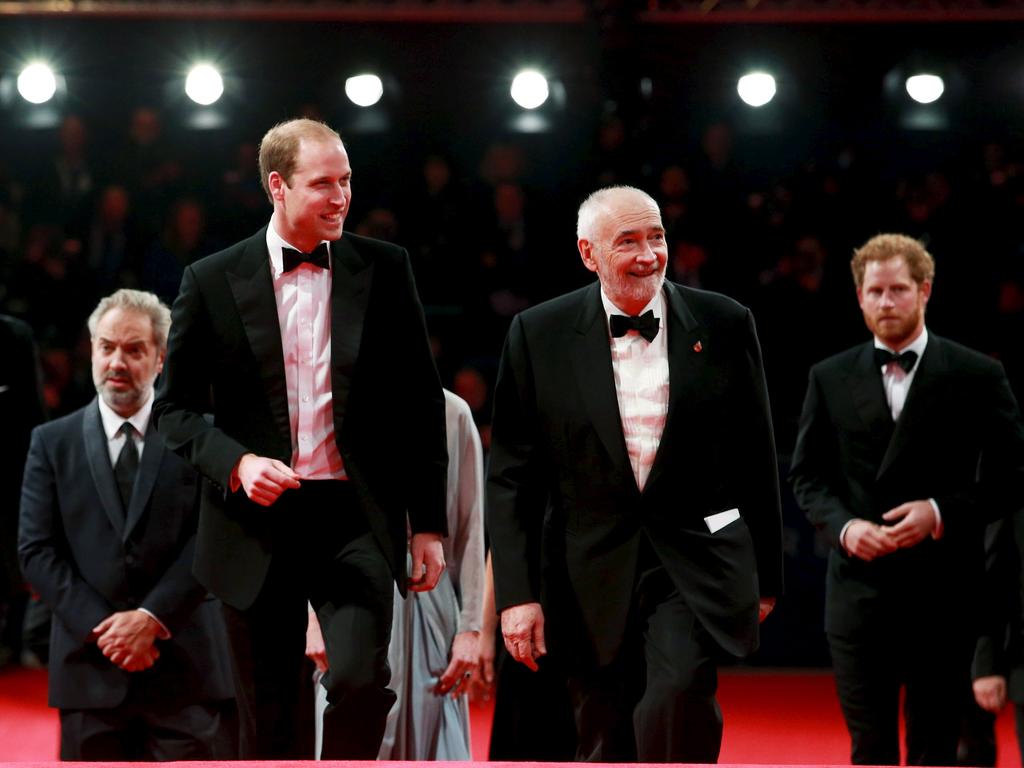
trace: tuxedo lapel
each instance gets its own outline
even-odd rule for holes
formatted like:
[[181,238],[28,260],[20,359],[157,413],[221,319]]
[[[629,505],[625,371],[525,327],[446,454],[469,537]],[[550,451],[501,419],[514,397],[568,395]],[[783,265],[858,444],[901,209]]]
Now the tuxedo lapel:
[[582,302],[575,326],[577,336],[576,343],[571,345],[571,364],[587,414],[614,464],[623,468],[632,476],[626,448],[615,387],[608,330],[600,294],[599,282],[583,293]]
[[107,438],[103,428],[97,400],[94,399],[86,409],[83,416],[83,436],[86,455],[93,481],[104,511],[117,533],[123,537],[125,528],[125,514],[111,463]]
[[668,310],[666,322],[668,335],[669,397],[668,410],[660,441],[645,489],[652,487],[669,461],[668,456],[678,456],[683,447],[673,445],[673,434],[688,434],[686,429],[680,430],[673,422],[686,418],[685,403],[701,402],[700,392],[705,389],[704,384],[707,378],[709,362],[714,356],[714,349],[705,350],[704,329],[699,324],[675,286],[666,281],[665,288]]
[[890,442],[893,430],[893,423],[882,380],[881,372],[874,359],[873,344],[869,342],[862,346],[855,358],[853,366],[844,373],[845,382],[855,411],[868,428],[873,439],[878,441],[880,448],[879,453],[884,450],[886,445]]
[[226,274],[251,349],[258,363],[262,385],[277,428],[283,437],[285,445],[291,445],[291,432],[288,409],[287,390],[281,334],[266,242],[266,227],[243,244],[236,271]]
[[336,433],[340,435],[352,382],[354,370],[359,353],[374,270],[374,266],[363,259],[346,239],[332,242],[331,345],[332,396]]
[[944,351],[940,339],[932,335],[929,339],[914,376],[902,411],[877,474],[879,478],[889,469],[911,440],[917,424],[926,416],[927,411],[935,406],[933,393],[946,367]]
[[127,516],[122,538],[127,540],[134,527],[139,521],[148,504],[166,448],[151,419],[144,442],[144,448],[134,484],[131,500],[128,507]]

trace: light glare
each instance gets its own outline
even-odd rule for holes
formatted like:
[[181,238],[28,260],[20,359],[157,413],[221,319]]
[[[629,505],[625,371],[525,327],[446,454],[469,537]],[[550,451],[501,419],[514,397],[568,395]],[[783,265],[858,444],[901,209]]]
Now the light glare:
[[530,110],[535,109],[545,103],[549,95],[549,87],[547,79],[541,73],[534,70],[524,70],[515,76],[511,86],[511,97],[521,108]]
[[17,80],[17,88],[19,93],[25,100],[35,104],[41,104],[47,102],[54,96],[57,86],[56,78],[52,70],[45,64],[36,62],[29,65],[22,70]]
[[919,74],[909,77],[906,81],[905,85],[908,95],[918,103],[927,104],[937,101],[942,95],[944,91],[944,82],[942,78],[936,75],[928,74]]
[[381,78],[373,74],[363,74],[347,78],[345,85],[345,94],[356,105],[362,107],[369,107],[375,105],[383,96],[383,84]]
[[737,85],[737,92],[743,102],[752,107],[761,107],[770,102],[776,94],[776,82],[774,77],[770,74],[762,72],[751,72],[739,78]]
[[221,75],[214,67],[208,64],[199,64],[191,69],[186,79],[185,90],[190,99],[203,106],[207,106],[217,101],[223,93],[224,87]]

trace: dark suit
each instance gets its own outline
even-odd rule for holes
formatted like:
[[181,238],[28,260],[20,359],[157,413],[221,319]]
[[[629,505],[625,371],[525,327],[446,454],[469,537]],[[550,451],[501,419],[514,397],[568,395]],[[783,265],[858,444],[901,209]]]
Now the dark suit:
[[[907,684],[908,762],[947,765],[955,763],[959,713],[977,627],[976,607],[983,568],[983,535],[986,522],[1012,512],[1024,493],[1024,438],[1018,409],[1000,364],[982,355],[931,333],[917,366],[900,419],[894,424],[870,341],[812,367],[792,465],[795,496],[813,523],[823,530],[832,544],[827,573],[825,623],[832,650],[840,698],[852,737],[852,758],[855,763],[898,764],[897,709],[900,684]],[[943,535],[868,562],[845,553],[838,545],[843,525],[857,517],[882,524],[881,514],[905,502],[934,498],[941,512]]]
[[[642,494],[629,463],[617,402],[606,317],[597,283],[520,313],[510,328],[498,377],[488,491],[488,517],[499,609],[541,600],[549,646],[554,656],[572,659],[581,758],[606,760],[628,759],[702,762],[717,759],[721,723],[715,702],[714,654],[720,649],[742,657],[758,645],[758,598],[778,595],[782,588],[781,530],[776,459],[759,347],[749,311],[726,297],[666,283],[670,403],[657,455]],[[614,667],[633,664],[638,653],[646,664],[648,694],[667,680],[673,695],[683,689],[704,708],[683,724],[660,719],[673,704],[637,710],[636,752],[630,753],[630,736],[610,736],[632,713],[638,697],[629,689],[597,713],[586,701],[588,684]],[[653,614],[666,605],[679,619],[666,639],[653,637]],[[742,517],[712,535],[703,518],[736,507]],[[665,640],[670,668],[656,668],[650,654],[638,649],[641,634],[648,649]],[[615,678],[630,687],[638,675],[626,672]],[[651,751],[643,745],[653,739],[671,745]]]
[[[86,710],[98,719],[130,709],[147,721],[147,750],[132,752],[131,737],[123,730],[111,745],[90,744],[84,730],[62,728],[62,756],[66,759],[206,759],[230,757],[206,741],[220,732],[195,733],[190,743],[180,732],[192,726],[177,715],[191,705],[207,703],[216,710],[233,695],[224,627],[219,608],[191,574],[197,520],[198,480],[191,467],[167,450],[152,425],[148,430],[130,504],[123,509],[96,400],[82,409],[33,430],[22,490],[18,549],[27,580],[53,611],[49,668],[49,704],[63,711]],[[158,641],[160,657],[149,670],[129,673],[116,666],[88,639],[94,627],[111,614],[142,607],[157,617],[172,634],[169,640]],[[162,731],[156,714],[175,724]]]
[[[232,469],[247,451],[290,464],[292,449],[283,349],[264,229],[248,239],[187,267],[174,309],[167,361],[154,412],[170,447],[188,459],[205,477],[195,569],[196,576],[229,606],[229,624],[242,693],[243,757],[311,757],[312,745],[296,741],[294,712],[299,709],[307,599],[318,609],[332,669],[326,680],[330,704],[325,720],[324,756],[375,757],[392,695],[387,689],[386,649],[390,627],[392,578],[405,593],[406,519],[414,532],[445,532],[445,406],[406,252],[391,244],[347,234],[332,244],[331,381],[336,442],[350,482],[305,483],[299,491],[287,491],[268,509],[254,504],[242,490],[228,491]],[[331,628],[338,607],[360,605],[374,615],[358,618],[360,637],[351,628],[334,639]],[[281,671],[274,680],[254,677],[263,661]],[[212,411],[213,425],[202,417]]]

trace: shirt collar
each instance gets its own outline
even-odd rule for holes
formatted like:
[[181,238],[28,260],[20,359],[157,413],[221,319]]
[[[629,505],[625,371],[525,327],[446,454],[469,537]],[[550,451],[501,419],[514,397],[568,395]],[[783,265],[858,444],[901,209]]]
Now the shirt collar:
[[122,425],[126,421],[130,422],[140,435],[146,435],[154,398],[154,392],[151,387],[148,397],[139,410],[129,417],[122,417],[106,404],[101,395],[98,399],[99,409],[105,435],[109,441],[116,437]]
[[[641,315],[650,310],[659,321],[663,319],[665,312],[665,307],[664,288],[662,287],[645,307],[637,315]],[[600,292],[602,303],[604,307],[607,323],[612,314],[625,314],[622,310],[615,305],[607,295],[602,285]]]
[[[910,344],[899,352],[911,351],[915,352],[920,360],[924,352],[928,338],[927,328],[923,328],[921,334]],[[890,352],[896,352],[884,343],[876,336],[874,339],[874,347],[886,350]]]
[[[298,251],[302,250],[297,248],[282,238],[277,231],[275,225],[275,220],[273,216],[267,228],[266,237],[266,243],[270,258],[273,276],[275,279],[280,277],[283,273],[283,256],[282,249],[286,247]],[[330,241],[324,240],[327,245],[329,257],[331,252],[331,246]]]

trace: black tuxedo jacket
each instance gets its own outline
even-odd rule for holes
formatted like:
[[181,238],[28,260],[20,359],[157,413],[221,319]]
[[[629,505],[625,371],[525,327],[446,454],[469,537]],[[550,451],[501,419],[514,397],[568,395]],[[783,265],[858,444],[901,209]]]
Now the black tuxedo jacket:
[[[759,346],[750,312],[724,296],[666,283],[670,394],[668,414],[656,458],[643,492],[639,491],[628,459],[614,384],[608,328],[597,282],[526,311],[515,318],[508,334],[496,388],[488,492],[488,519],[499,608],[540,600],[544,604],[546,630],[552,647],[601,665],[611,660],[622,644],[635,580],[641,537],[645,533],[685,600],[717,642],[728,652],[743,656],[757,646],[759,597],[779,595],[782,587],[781,525],[776,457]],[[742,518],[712,535],[704,517],[737,507]]]
[[[899,420],[894,425],[870,341],[823,361],[812,368],[790,472],[796,497],[811,521],[825,532],[832,544],[827,573],[826,631],[853,638],[883,630],[886,625],[935,628],[937,621],[946,621],[951,630],[972,629],[983,563],[983,538],[985,523],[1013,512],[1024,497],[1024,435],[1018,410],[1001,365],[994,360],[930,333]],[[848,520],[861,518],[881,523],[883,513],[907,501],[935,498],[942,517],[944,536],[867,562],[845,554],[838,545],[839,534]]]
[[[33,430],[24,477],[20,515],[19,551],[26,578],[53,612],[49,669],[49,702],[52,707],[79,709],[118,707],[132,686],[143,686],[161,701],[173,704],[227,699],[233,696],[226,639],[220,608],[190,573],[197,525],[198,477],[187,464],[167,450],[152,425],[147,432],[135,486],[127,511],[123,511],[96,400],[82,409]],[[149,670],[129,674],[107,660],[88,637],[95,626],[112,613],[141,607],[150,611],[171,631],[171,639],[158,642],[160,657]]]
[[[291,463],[292,447],[281,335],[264,228],[249,238],[186,268],[179,296],[174,304],[165,370],[154,408],[158,427],[170,447],[191,462],[207,480],[202,497],[195,572],[203,584],[230,605],[242,610],[251,605],[261,589],[273,555],[275,532],[293,523],[250,501],[242,490],[229,492],[230,472],[247,451]],[[396,246],[347,233],[332,245],[331,349],[333,409],[337,444],[362,509],[402,591],[405,587],[406,519],[414,532],[446,532],[445,488],[447,467],[444,402],[406,252]]]

